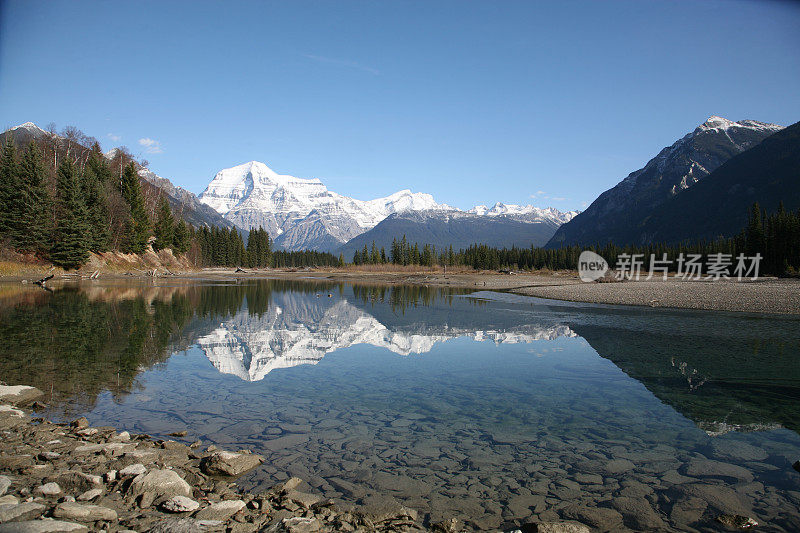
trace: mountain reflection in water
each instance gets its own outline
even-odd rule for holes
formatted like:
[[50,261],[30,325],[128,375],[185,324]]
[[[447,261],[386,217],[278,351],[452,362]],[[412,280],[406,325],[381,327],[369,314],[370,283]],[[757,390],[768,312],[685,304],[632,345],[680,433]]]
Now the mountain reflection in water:
[[48,417],[63,420],[85,413],[93,425],[110,425],[163,438],[175,430],[188,430],[187,438],[228,448],[248,447],[266,456],[266,464],[236,480],[241,487],[257,490],[296,474],[325,496],[354,502],[375,493],[394,497],[435,519],[458,515],[473,529],[511,529],[534,515],[538,519],[608,520],[601,529],[633,528],[715,530],[714,516],[723,511],[755,516],[765,530],[797,531],[797,474],[790,465],[800,457],[800,330],[798,318],[575,304],[493,293],[405,286],[372,286],[303,281],[202,282],[161,280],[137,284],[94,283],[56,288],[51,294],[34,287],[0,285],[0,380],[34,385],[47,393]]
[[403,355],[424,354],[440,343],[457,338],[508,344],[580,336],[597,352],[709,433],[779,427],[800,431],[800,322],[794,318],[567,304],[481,292],[465,298],[471,291],[413,286],[361,286],[308,281],[269,280],[240,283],[183,283],[67,286],[49,294],[35,288],[5,287],[0,296],[0,365],[6,383],[29,383],[47,392],[53,402],[69,412],[91,408],[97,395],[107,389],[118,399],[137,387],[137,374],[167,360],[173,354],[196,344],[219,371],[250,381],[262,380],[273,369],[318,363],[325,355],[362,343]]

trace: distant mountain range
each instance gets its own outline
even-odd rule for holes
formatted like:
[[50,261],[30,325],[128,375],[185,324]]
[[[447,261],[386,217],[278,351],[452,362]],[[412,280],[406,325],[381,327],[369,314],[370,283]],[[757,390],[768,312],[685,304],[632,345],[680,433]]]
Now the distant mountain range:
[[[540,209],[535,207],[497,204],[491,209],[480,205],[466,212],[437,202],[431,195],[402,190],[386,197],[366,201],[353,199],[328,190],[319,179],[304,179],[278,174],[261,162],[252,161],[218,172],[199,199],[239,227],[247,230],[261,226],[273,236],[276,246],[291,250],[306,248],[338,252],[361,242],[372,229],[377,231],[367,239],[386,244],[386,231],[396,231],[398,224],[404,225],[408,239],[440,245],[476,242],[468,234],[487,239],[493,244],[509,242],[510,234],[532,236],[540,244],[544,244],[560,224],[576,213],[562,213],[552,208]],[[529,238],[516,239],[527,247],[532,242]],[[447,230],[439,229],[443,217],[447,218]],[[391,235],[400,237],[402,233]]]
[[563,213],[553,208],[542,209],[529,207],[522,209],[517,206],[506,206],[498,203],[490,210],[482,206],[466,212],[453,210],[431,210],[409,211],[392,214],[368,231],[352,239],[336,250],[348,259],[365,246],[370,250],[372,243],[389,250],[393,240],[405,236],[408,242],[434,244],[439,251],[451,245],[456,251],[474,244],[488,244],[498,247],[516,247],[544,246],[562,224],[567,222],[577,215],[576,211]]
[[[236,225],[228,221],[207,205],[201,202],[196,195],[185,189],[176,186],[169,180],[158,175],[134,162],[146,191],[151,188],[154,192],[162,191],[166,196],[174,213],[178,214],[187,222],[197,227],[206,226],[212,226],[232,228]],[[31,141],[64,143],[68,140],[61,135],[53,134],[42,129],[32,122],[27,122],[23,124],[10,129],[0,135],[0,142],[5,142],[6,135],[12,135],[16,146],[20,149],[24,149]],[[115,158],[119,149],[115,148],[104,154],[109,161]]]
[[[262,225],[273,237],[276,247],[289,250],[312,249],[343,254],[348,261],[355,251],[372,244],[389,249],[393,239],[405,236],[408,241],[458,249],[477,243],[500,247],[545,246],[555,248],[567,245],[676,243],[736,235],[746,223],[747,209],[754,201],[773,212],[781,201],[787,209],[800,209],[800,124],[785,127],[751,120],[732,121],[714,115],[596,199],[584,212],[497,203],[491,207],[481,205],[465,211],[435,201],[430,194],[402,190],[385,197],[362,201],[330,191],[319,179],[305,179],[279,174],[256,160],[218,172],[199,197],[146,168],[136,166],[146,192],[166,195],[174,211],[195,226],[238,227],[243,232]],[[65,143],[67,138],[49,133],[29,122],[0,134],[0,142],[10,133],[20,148],[30,141]],[[104,155],[112,161],[117,154],[115,148]]]
[[[708,120],[661,152],[641,169],[632,173],[614,187],[603,193],[583,212],[558,229],[547,245],[554,248],[569,245],[587,245],[613,243],[620,245],[693,240],[734,234],[741,230],[748,205],[763,198],[762,190],[769,184],[776,150],[757,150],[755,156],[743,157],[766,139],[782,130],[782,126],[749,120],[735,122],[713,115]],[[745,178],[734,168],[746,161],[750,177]],[[738,190],[728,179],[737,175],[743,188]],[[730,160],[722,176],[711,178],[720,167]],[[780,146],[786,146],[792,142],[788,140]],[[731,201],[731,193],[739,199]],[[707,181],[710,185],[698,187]]]

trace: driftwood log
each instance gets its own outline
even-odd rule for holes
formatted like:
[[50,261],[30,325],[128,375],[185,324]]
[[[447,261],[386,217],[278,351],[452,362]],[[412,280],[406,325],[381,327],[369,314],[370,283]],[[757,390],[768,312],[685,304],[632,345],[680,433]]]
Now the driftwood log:
[[55,275],[51,274],[34,282],[36,284],[42,286],[44,286],[46,282],[54,277],[54,276]]

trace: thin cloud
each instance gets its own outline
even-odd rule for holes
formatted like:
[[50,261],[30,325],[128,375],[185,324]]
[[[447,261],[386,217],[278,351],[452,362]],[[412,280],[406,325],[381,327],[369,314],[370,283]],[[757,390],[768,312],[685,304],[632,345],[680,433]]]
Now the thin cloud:
[[537,190],[535,194],[531,194],[529,198],[535,199],[539,199],[551,201],[561,202],[570,200],[565,197],[552,196],[548,195],[545,191]]
[[145,148],[145,152],[149,154],[158,154],[163,153],[163,149],[160,144],[160,141],[155,140],[150,138],[142,138],[137,141],[139,145]]
[[107,136],[110,140],[114,142],[118,142],[120,141],[122,137],[118,135],[112,134],[114,133],[108,133]]
[[322,63],[359,70],[375,75],[380,75],[380,71],[376,69],[366,66],[352,60],[332,58],[328,57],[310,54],[305,54],[304,57],[311,60]]

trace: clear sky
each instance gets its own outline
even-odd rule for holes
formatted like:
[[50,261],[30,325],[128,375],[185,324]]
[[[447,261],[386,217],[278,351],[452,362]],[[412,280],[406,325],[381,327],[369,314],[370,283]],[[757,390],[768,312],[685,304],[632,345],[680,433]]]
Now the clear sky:
[[0,128],[27,122],[75,126],[99,139],[105,150],[121,144],[150,162],[153,171],[199,194],[217,171],[255,158],[281,173],[320,178],[331,190],[364,200],[404,188],[431,193],[439,201],[463,208],[499,201],[578,210],[711,115],[789,124],[800,120],[800,4],[775,1],[638,1],[622,2],[446,1],[118,2],[0,0]]

